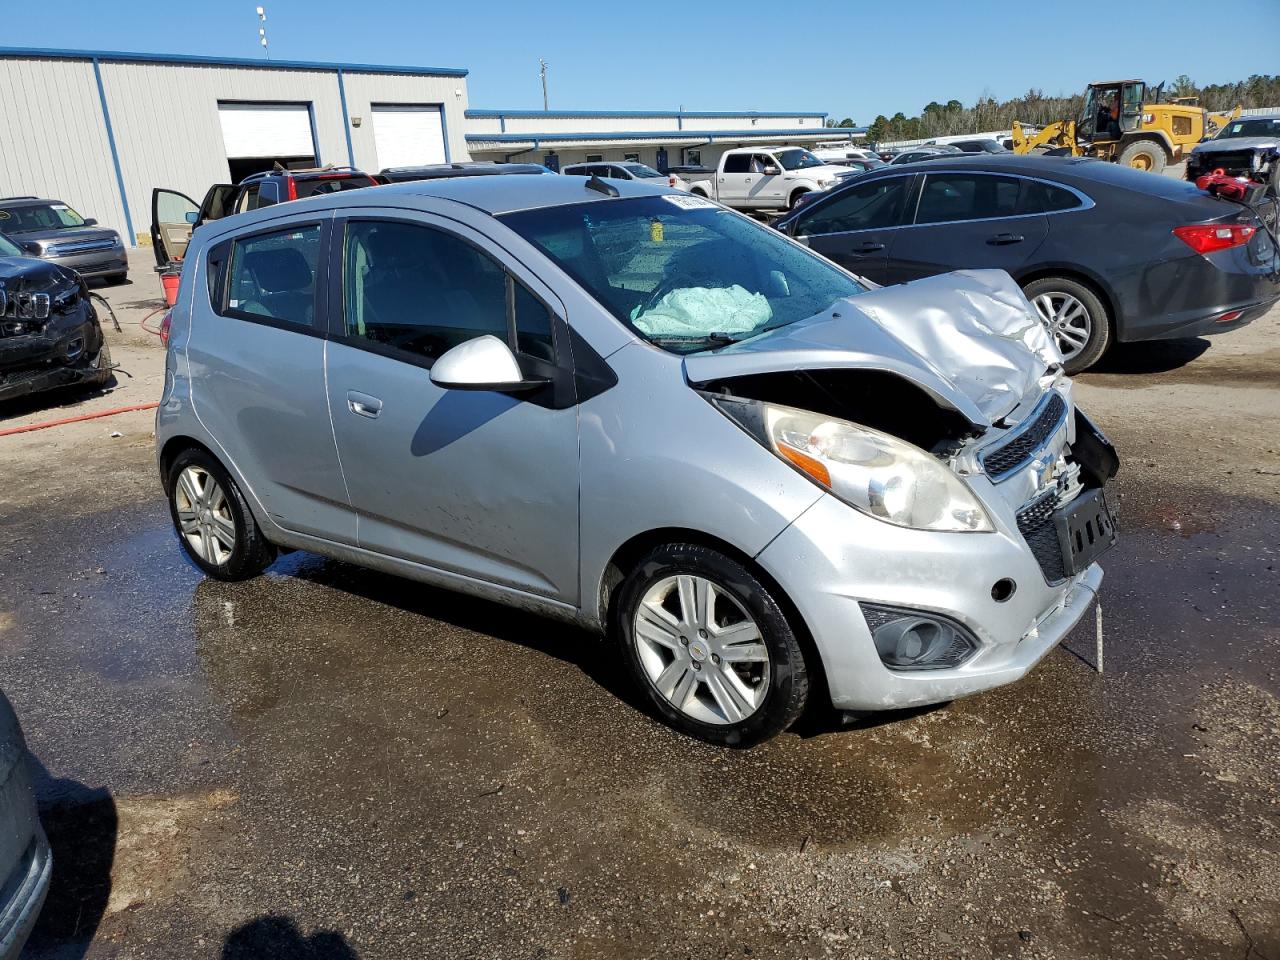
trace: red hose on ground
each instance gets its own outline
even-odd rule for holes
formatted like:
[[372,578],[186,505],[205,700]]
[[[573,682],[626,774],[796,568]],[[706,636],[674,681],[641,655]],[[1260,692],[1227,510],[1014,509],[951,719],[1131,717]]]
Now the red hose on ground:
[[48,421],[0,430],[0,437],[30,432],[92,419],[102,418],[123,413],[158,408],[159,401],[127,406],[60,419]]

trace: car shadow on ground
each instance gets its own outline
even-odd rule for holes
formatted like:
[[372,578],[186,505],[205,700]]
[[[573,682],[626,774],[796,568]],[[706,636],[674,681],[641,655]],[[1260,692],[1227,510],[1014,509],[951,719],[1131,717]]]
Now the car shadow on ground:
[[55,778],[34,755],[30,760],[42,822],[52,850],[53,870],[47,898],[23,955],[27,958],[55,957],[59,960],[77,960],[85,956],[108,904],[118,829],[117,808],[109,789],[91,788],[76,780]]
[[1208,338],[1199,337],[1131,343],[1117,343],[1084,375],[1093,374],[1152,374],[1168,372],[1183,367],[1197,359],[1209,349],[1211,342]]
[[266,915],[240,926],[227,936],[221,954],[222,960],[358,960],[358,955],[342,934],[334,931],[318,930],[306,937],[292,918],[276,915]]

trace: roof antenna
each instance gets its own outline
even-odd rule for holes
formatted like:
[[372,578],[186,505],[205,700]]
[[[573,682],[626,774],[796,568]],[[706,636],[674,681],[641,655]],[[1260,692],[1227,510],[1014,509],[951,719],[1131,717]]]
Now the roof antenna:
[[617,187],[601,179],[597,174],[593,173],[591,177],[586,182],[586,188],[599,192],[610,197],[618,197],[620,193]]

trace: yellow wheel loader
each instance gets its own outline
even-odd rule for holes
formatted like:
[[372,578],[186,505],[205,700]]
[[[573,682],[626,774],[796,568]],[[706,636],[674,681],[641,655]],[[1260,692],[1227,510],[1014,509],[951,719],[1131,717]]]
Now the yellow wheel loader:
[[1167,164],[1179,162],[1202,138],[1215,135],[1222,126],[1242,113],[1239,106],[1229,113],[1209,113],[1192,98],[1178,98],[1170,102],[1159,102],[1159,87],[1152,103],[1146,103],[1146,84],[1139,79],[1092,83],[1087,88],[1081,118],[1057,121],[1039,129],[1025,127],[1016,120],[1012,126],[1012,150],[1023,155],[1043,148],[1054,154],[1093,157],[1159,173]]

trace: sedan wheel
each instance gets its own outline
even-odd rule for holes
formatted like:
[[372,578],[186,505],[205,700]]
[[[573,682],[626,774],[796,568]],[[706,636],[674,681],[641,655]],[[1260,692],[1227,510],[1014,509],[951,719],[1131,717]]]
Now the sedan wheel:
[[1070,362],[1085,349],[1092,334],[1092,322],[1088,310],[1076,297],[1064,292],[1048,292],[1036,296],[1034,302],[1041,320],[1055,340],[1065,360]]
[[224,565],[232,555],[236,544],[235,522],[225,492],[211,474],[200,466],[192,465],[182,470],[178,477],[174,495],[175,507],[180,529],[190,548],[199,558],[214,566]]
[[740,604],[711,581],[691,574],[662,578],[645,593],[635,617],[634,636],[640,662],[651,683],[670,704],[685,715],[705,723],[724,724],[740,722],[757,712],[769,688],[770,657],[757,624]]

